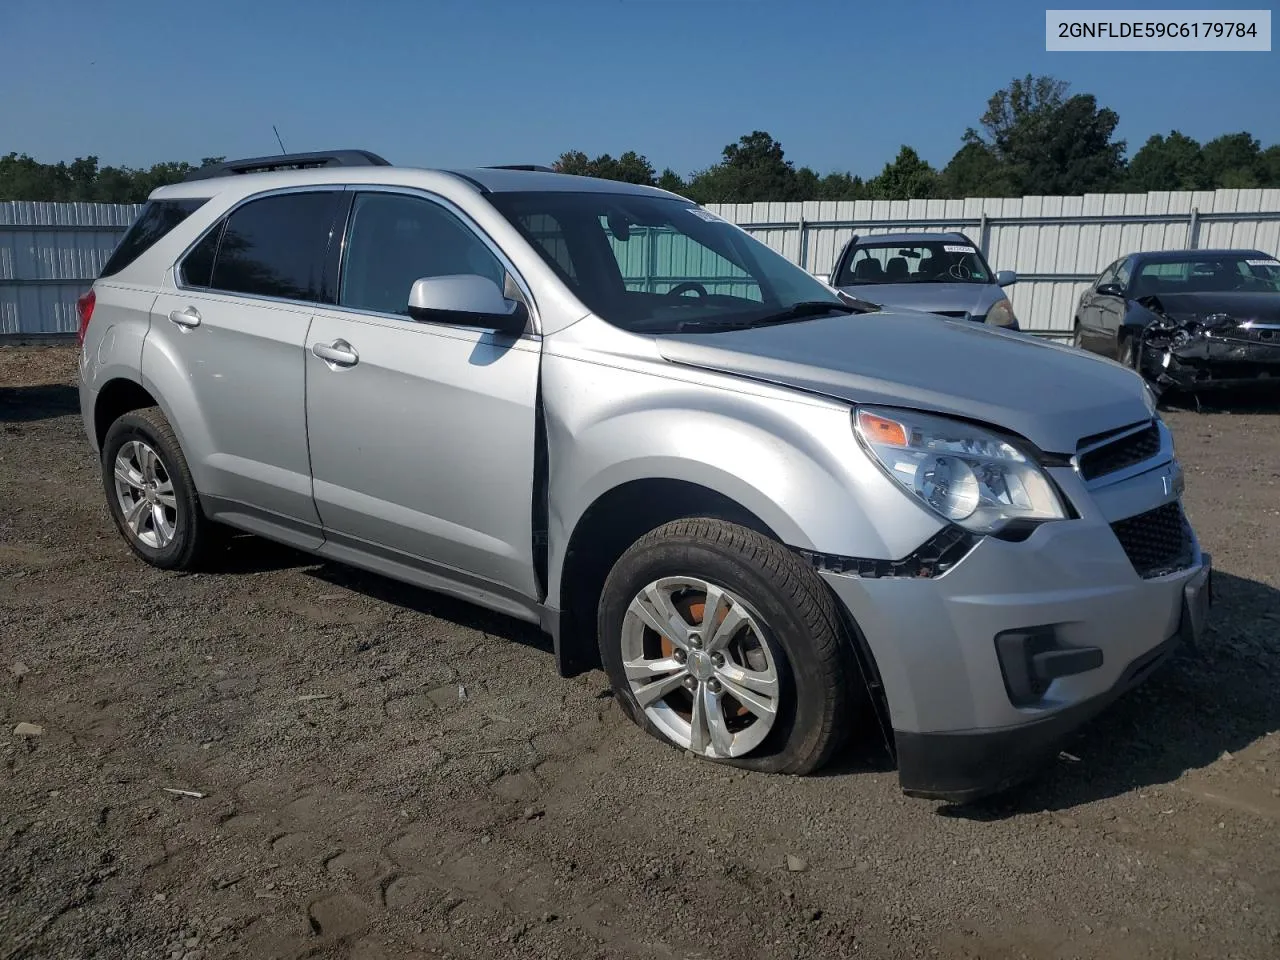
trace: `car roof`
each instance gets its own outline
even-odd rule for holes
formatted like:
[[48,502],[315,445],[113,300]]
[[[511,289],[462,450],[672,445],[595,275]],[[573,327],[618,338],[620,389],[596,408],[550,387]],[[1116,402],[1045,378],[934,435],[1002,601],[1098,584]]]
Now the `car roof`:
[[944,240],[954,240],[968,244],[972,242],[963,234],[955,231],[939,232],[916,231],[914,232],[900,232],[859,236],[857,246]]
[[356,184],[431,187],[447,176],[456,185],[461,180],[480,193],[536,192],[583,192],[674,198],[678,195],[658,188],[597,178],[535,170],[496,168],[433,169],[382,165],[363,166],[330,166],[296,170],[235,174],[191,180],[158,188],[151,195],[151,199],[208,198],[230,190],[245,195],[271,189],[336,184]]
[[1207,249],[1190,249],[1141,252],[1129,255],[1134,259],[1150,262],[1159,262],[1178,261],[1196,258],[1231,257],[1262,257],[1266,255],[1256,249],[1248,248],[1211,248]]

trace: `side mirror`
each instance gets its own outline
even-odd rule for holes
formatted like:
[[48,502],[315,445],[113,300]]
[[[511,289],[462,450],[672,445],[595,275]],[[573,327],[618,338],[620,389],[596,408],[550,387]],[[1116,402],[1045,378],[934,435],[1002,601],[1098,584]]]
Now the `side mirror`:
[[1105,283],[1099,285],[1096,289],[1096,293],[1103,296],[1116,297],[1123,297],[1124,293],[1123,287],[1119,284],[1115,283]]
[[1016,272],[1009,270],[997,271],[996,278],[996,282],[999,287],[1007,287],[1016,283],[1018,279]]
[[408,314],[415,320],[468,326],[493,328],[500,333],[511,336],[519,336],[525,332],[528,319],[528,311],[523,302],[507,299],[497,284],[487,277],[472,274],[420,278],[414,282],[409,295]]

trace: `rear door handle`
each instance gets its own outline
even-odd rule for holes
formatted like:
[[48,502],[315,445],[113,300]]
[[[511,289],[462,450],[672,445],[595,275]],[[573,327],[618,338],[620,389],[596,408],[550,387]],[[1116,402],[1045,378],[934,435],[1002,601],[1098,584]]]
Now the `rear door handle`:
[[179,326],[188,328],[192,328],[200,325],[201,321],[201,317],[198,311],[192,306],[188,306],[183,309],[171,311],[168,316],[170,321]]
[[312,353],[317,357],[329,363],[337,366],[348,367],[355,365],[359,359],[358,351],[344,340],[340,339],[328,344],[316,342],[312,347]]

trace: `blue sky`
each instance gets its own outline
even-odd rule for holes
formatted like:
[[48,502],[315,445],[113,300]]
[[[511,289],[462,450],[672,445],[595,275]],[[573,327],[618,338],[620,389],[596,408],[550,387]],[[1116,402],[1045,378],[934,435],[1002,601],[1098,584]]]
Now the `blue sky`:
[[724,145],[757,128],[778,138],[795,164],[872,176],[907,142],[935,165],[945,165],[993,92],[1023,73],[1052,73],[1118,111],[1131,153],[1151,134],[1176,128],[1201,140],[1247,128],[1266,145],[1280,141],[1280,53],[1046,53],[1043,5],[1021,2],[833,2],[826,0],[229,0],[197,5],[164,0],[0,0],[5,95],[0,98],[0,153],[27,152],[46,162],[96,153],[104,164],[149,165],[155,161],[275,153],[274,122],[290,151],[356,146],[377,151],[396,163],[421,166],[550,161],[567,149],[618,154],[632,148],[683,174],[717,161]]

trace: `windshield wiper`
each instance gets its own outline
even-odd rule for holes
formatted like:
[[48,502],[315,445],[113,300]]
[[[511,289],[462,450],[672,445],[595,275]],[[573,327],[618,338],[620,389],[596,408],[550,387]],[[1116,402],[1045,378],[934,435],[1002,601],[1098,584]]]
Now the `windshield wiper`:
[[712,330],[721,331],[745,329],[788,323],[833,313],[864,313],[879,309],[876,305],[852,298],[833,301],[800,301],[782,311],[749,318],[718,319],[708,318],[683,321],[676,326],[676,333],[697,330]]

